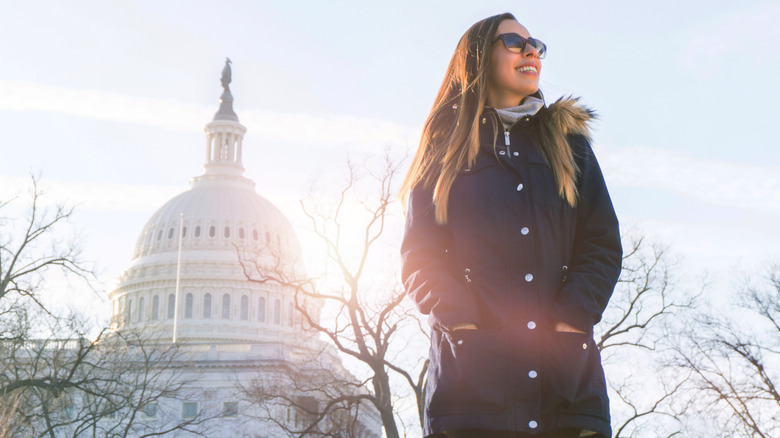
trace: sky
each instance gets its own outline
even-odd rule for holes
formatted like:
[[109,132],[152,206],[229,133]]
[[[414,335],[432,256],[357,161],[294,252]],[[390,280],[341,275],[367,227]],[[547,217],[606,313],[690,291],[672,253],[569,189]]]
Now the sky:
[[[189,179],[200,174],[205,150],[203,128],[217,110],[224,57],[232,59],[234,108],[248,131],[243,141],[246,175],[257,183],[257,192],[278,205],[298,225],[298,204],[312,180],[339,181],[347,158],[379,153],[387,145],[400,154],[412,154],[456,43],[471,23],[508,10],[550,49],[541,72],[541,88],[549,103],[563,95],[579,96],[600,115],[592,139],[623,228],[639,230],[670,246],[680,260],[681,275],[703,276],[727,299],[736,273],[759,270],[780,257],[780,149],[775,132],[780,98],[780,3],[749,1],[491,1],[336,1],[326,2],[254,1],[0,1],[0,133],[0,200],[28,190],[30,173],[41,175],[48,205],[63,202],[78,205],[70,230],[78,232],[85,258],[96,261],[106,291],[129,264],[135,242],[146,221],[165,201],[188,188]],[[96,309],[109,308],[90,294],[83,300]],[[18,213],[22,203],[15,203],[4,215]],[[326,182],[319,189],[338,189],[338,183]]]

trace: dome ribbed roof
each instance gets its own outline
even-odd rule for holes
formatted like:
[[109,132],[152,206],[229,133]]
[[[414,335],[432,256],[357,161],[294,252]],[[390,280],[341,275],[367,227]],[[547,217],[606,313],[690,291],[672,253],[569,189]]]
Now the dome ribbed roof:
[[178,250],[177,232],[181,215],[183,214],[183,252],[189,249],[235,250],[234,245],[259,247],[270,244],[279,245],[294,259],[300,259],[300,247],[296,234],[286,217],[270,202],[255,192],[251,181],[242,177],[230,177],[226,176],[195,178],[191,189],[173,198],[154,213],[147,223],[138,239],[134,253],[134,258]]
[[[296,316],[294,290],[279,284],[248,280],[247,274],[254,276],[278,273],[293,278],[305,278],[305,269],[297,236],[287,218],[270,202],[256,193],[254,183],[243,176],[243,137],[247,129],[234,118],[219,116],[206,125],[205,161],[202,174],[191,181],[191,188],[168,201],[151,216],[137,240],[132,263],[120,276],[116,286],[108,295],[113,302],[112,329],[120,330],[127,325],[148,328],[164,337],[171,336],[172,343],[184,338],[188,342],[219,342],[279,340],[282,333],[295,333],[304,329],[300,315]],[[220,114],[232,113],[232,96],[229,91],[230,69],[227,61],[222,80],[224,91]],[[321,303],[312,299],[305,304],[317,320]]]

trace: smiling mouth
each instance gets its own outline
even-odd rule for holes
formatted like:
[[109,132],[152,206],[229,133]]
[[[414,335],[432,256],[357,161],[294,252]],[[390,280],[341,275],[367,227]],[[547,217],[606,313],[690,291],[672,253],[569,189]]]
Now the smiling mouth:
[[539,74],[538,73],[538,71],[536,67],[531,65],[525,65],[527,66],[522,66],[515,69],[516,71],[523,72],[531,72]]

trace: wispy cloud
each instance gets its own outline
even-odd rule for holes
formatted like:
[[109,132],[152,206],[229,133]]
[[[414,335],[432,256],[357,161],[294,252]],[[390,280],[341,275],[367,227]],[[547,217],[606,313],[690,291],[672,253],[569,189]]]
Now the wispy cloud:
[[[56,181],[43,179],[38,182],[38,188],[46,194],[40,198],[40,207],[47,207],[57,205],[78,205],[79,210],[96,211],[145,212],[154,210],[182,191],[186,190],[187,186],[147,185],[135,185],[102,183],[98,184],[94,183],[67,181]],[[31,188],[30,178],[0,175],[0,201],[7,200],[18,196],[23,199],[29,197]]]
[[[707,159],[667,150],[644,147],[620,147],[597,144],[596,149],[610,185],[644,187],[686,195],[704,202],[756,211],[780,213],[780,168],[776,166],[754,166]],[[141,124],[188,132],[199,130],[215,109],[205,106],[157,99],[133,97],[93,90],[73,90],[31,83],[0,80],[0,110],[22,111],[27,110],[52,111],[79,117]],[[349,146],[355,148],[375,148],[380,145],[389,144],[413,148],[419,135],[419,127],[412,127],[381,119],[342,115],[316,115],[301,113],[279,113],[251,110],[240,113],[242,121],[260,141],[303,145],[309,147]],[[145,211],[160,205],[185,187],[169,186],[133,186],[117,184],[94,184],[52,181],[50,186],[55,198],[85,203],[84,208],[132,211]],[[29,182],[2,176],[3,196],[10,189],[27,187]]]
[[726,68],[734,69],[742,73],[763,66],[775,65],[780,59],[780,49],[777,44],[780,39],[780,28],[777,24],[780,20],[780,5],[767,3],[740,12],[718,17],[712,21],[704,24],[692,33],[680,52],[682,64],[689,68],[694,68],[698,73],[710,75],[715,70]]
[[[151,98],[129,96],[94,90],[76,90],[25,82],[0,80],[0,110],[27,111],[31,110],[55,112],[79,117],[128,123],[134,123],[186,132],[197,132],[212,117],[215,107]],[[378,145],[389,144],[403,146],[414,144],[419,136],[419,128],[407,126],[381,119],[343,115],[319,115],[249,110],[239,114],[242,123],[250,129],[254,138],[267,142],[327,146],[346,146],[361,148],[374,148]]]
[[768,166],[748,165],[701,158],[673,151],[646,147],[620,147],[600,145],[596,150],[602,167],[610,185],[633,187],[644,187],[677,193],[708,203],[745,209],[759,212],[780,213],[780,166]]
[[76,90],[25,82],[4,80],[0,79],[0,110],[29,111],[50,111],[85,118],[141,124],[188,132],[200,129],[203,123],[206,110],[201,106],[150,98],[134,97],[94,90]]

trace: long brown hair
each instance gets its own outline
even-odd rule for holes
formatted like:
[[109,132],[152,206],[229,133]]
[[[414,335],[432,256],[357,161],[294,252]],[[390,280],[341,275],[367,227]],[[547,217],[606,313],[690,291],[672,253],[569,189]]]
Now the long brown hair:
[[[510,12],[489,17],[472,25],[461,38],[450,61],[445,77],[423,128],[419,146],[400,190],[400,197],[404,202],[414,187],[420,184],[433,191],[436,221],[440,224],[447,223],[447,212],[450,190],[460,169],[474,165],[479,149],[479,117],[484,108],[488,81],[487,77],[490,51],[499,24],[506,19],[517,20]],[[554,133],[543,128],[537,131],[543,154],[553,169],[559,188],[559,194],[573,206],[576,202],[576,188],[575,183],[576,165],[563,133]]]

